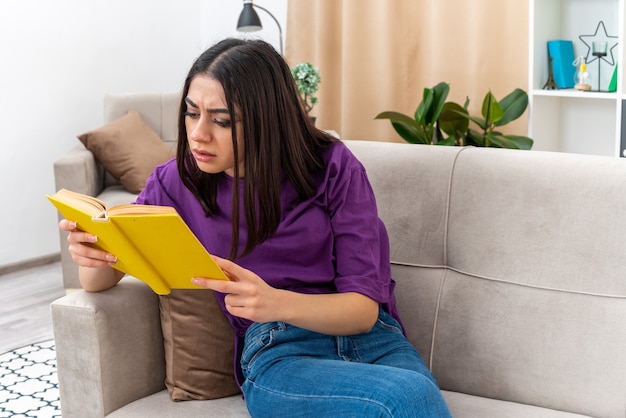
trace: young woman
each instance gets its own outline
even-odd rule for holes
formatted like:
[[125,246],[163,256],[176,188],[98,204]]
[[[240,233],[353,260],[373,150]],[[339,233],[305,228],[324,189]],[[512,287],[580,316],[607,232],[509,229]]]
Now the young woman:
[[[362,165],[341,142],[313,126],[302,105],[288,66],[273,48],[264,42],[227,39],[206,50],[194,63],[185,81],[180,108],[177,158],[156,168],[136,203],[174,206],[232,281],[192,278],[194,283],[216,291],[222,308],[235,330],[239,366],[235,373],[252,416],[289,416],[446,417],[450,415],[433,376],[403,334],[393,292],[395,284],[390,275],[389,245],[386,231],[378,216],[374,195]],[[98,291],[113,287],[123,274],[110,267],[116,257],[85,245],[97,238],[75,229],[75,224],[65,219],[59,226],[71,232],[68,238],[70,251],[80,268],[81,285],[88,291]]]

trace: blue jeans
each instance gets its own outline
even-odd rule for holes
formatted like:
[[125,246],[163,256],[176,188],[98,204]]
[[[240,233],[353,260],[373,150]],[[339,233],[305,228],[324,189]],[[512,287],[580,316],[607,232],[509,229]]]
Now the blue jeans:
[[397,321],[381,309],[376,325],[369,333],[345,337],[336,337],[312,332],[280,322],[255,323],[247,330],[241,363],[243,372],[246,379],[242,387],[249,412],[254,417],[450,417],[450,413],[434,378],[413,346],[406,340]]

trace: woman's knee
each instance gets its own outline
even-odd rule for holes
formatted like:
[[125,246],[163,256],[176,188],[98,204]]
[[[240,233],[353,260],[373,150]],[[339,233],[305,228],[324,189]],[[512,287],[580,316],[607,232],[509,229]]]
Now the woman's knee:
[[386,393],[382,394],[381,402],[383,402],[389,410],[392,417],[404,417],[408,418],[425,417],[449,417],[451,416],[440,390],[432,376],[413,372],[400,373],[397,380],[390,382],[386,389]]

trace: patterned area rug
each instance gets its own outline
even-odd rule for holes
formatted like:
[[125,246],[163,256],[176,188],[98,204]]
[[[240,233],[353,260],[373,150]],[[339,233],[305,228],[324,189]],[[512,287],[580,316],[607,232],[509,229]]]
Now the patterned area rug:
[[0,355],[0,418],[61,417],[58,384],[56,370],[55,342],[51,340],[45,342],[29,345]]

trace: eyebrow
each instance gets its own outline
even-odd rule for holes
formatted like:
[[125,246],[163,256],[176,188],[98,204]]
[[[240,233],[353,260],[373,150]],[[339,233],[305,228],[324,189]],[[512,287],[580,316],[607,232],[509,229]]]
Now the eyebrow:
[[[229,113],[228,109],[224,108],[214,108],[210,109],[206,109],[208,113],[222,113],[229,114]],[[195,108],[199,108],[199,106],[192,101],[188,96],[184,100],[187,104]]]

